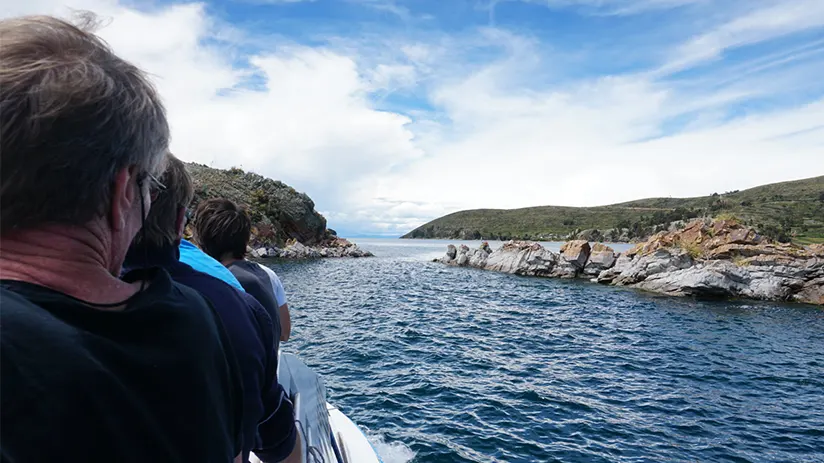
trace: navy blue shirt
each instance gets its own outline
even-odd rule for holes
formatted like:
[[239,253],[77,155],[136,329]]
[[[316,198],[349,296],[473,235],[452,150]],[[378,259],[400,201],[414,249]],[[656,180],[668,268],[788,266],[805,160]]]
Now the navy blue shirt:
[[296,436],[293,407],[277,379],[277,356],[279,339],[274,336],[276,328],[267,312],[254,297],[239,290],[219,279],[198,271],[179,261],[179,253],[177,245],[148,250],[132,249],[126,259],[126,266],[159,266],[168,271],[173,280],[198,291],[212,303],[220,317],[237,358],[243,383],[243,405],[244,409],[243,426],[243,461],[248,461],[249,452],[253,451],[264,462],[284,460],[294,447]]

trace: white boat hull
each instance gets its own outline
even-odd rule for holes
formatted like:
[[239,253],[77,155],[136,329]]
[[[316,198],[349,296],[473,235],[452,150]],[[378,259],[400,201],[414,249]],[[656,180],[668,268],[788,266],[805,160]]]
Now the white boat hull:
[[[293,402],[295,409],[297,426],[303,440],[302,463],[383,463],[362,430],[340,410],[326,402],[326,389],[321,378],[294,355],[286,353],[279,353],[278,379]],[[261,462],[253,453],[249,458],[252,463]]]

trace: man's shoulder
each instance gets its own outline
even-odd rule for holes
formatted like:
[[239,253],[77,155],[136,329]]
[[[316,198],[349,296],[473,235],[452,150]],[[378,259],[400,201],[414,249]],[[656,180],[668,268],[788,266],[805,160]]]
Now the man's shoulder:
[[253,261],[245,260],[246,259],[236,261],[231,264],[230,269],[232,268],[239,269],[253,275],[258,278],[261,278],[265,276],[268,278],[268,276],[265,271],[265,267],[258,263]]
[[228,267],[244,288],[248,291],[250,286],[264,288],[262,278],[266,276],[262,271],[257,268],[256,264],[250,263],[246,261],[238,261],[233,263]]
[[256,265],[266,273],[271,279],[275,280],[279,280],[278,276],[274,270],[260,263],[256,263]]

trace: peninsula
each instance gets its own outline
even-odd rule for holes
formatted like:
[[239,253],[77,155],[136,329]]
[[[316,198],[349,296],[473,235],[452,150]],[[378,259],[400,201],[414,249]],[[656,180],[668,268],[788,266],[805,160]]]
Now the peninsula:
[[609,242],[640,242],[659,232],[669,229],[673,224],[682,226],[694,218],[736,216],[743,224],[757,229],[761,235],[779,242],[792,241],[801,244],[824,242],[824,176],[765,185],[745,190],[714,193],[708,196],[691,198],[652,198],[598,207],[578,207],[544,206],[508,210],[484,209],[460,211],[431,221],[406,234],[401,238],[427,238],[477,240],[510,240],[559,241],[575,239]]

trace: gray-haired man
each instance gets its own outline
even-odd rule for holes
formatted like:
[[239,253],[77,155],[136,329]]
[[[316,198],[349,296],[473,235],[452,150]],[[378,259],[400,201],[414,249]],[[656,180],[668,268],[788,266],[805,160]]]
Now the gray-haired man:
[[0,410],[0,461],[230,462],[240,451],[241,390],[236,361],[218,319],[206,301],[194,290],[174,283],[165,271],[154,269],[136,271],[119,280],[123,258],[149,211],[154,193],[163,187],[156,179],[164,170],[170,130],[159,98],[140,70],[114,55],[102,41],[88,31],[51,17],[30,17],[0,21],[0,303]]

